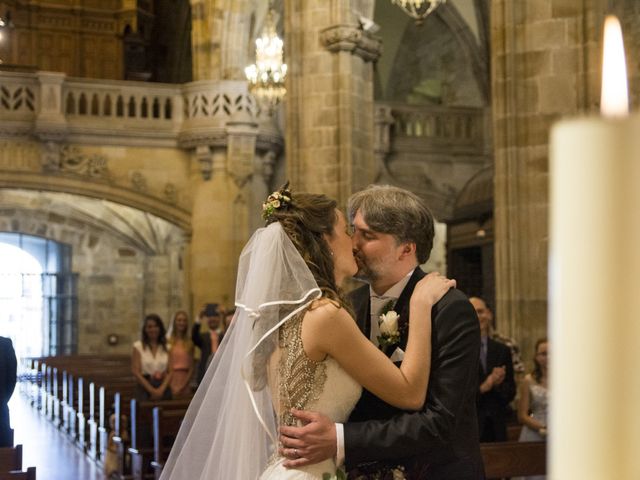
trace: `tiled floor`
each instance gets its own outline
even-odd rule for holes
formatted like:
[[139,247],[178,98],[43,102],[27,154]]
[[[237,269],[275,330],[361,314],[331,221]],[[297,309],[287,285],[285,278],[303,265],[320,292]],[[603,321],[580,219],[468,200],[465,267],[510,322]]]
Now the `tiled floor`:
[[23,444],[23,469],[32,466],[36,467],[36,480],[106,480],[101,470],[84,454],[72,444],[68,438],[64,435],[34,409],[17,388],[9,404],[11,419],[11,423],[15,433],[15,444]]

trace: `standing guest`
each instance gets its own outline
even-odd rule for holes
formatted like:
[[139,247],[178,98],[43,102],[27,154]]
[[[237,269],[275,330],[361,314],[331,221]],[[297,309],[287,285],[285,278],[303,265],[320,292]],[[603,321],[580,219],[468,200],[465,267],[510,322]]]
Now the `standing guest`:
[[[523,426],[520,436],[519,441],[523,442],[540,441],[546,441],[547,435],[548,377],[548,342],[546,338],[542,338],[535,343],[534,369],[531,374],[527,374],[519,386],[518,419]],[[518,480],[545,480],[545,475],[523,477]]]
[[10,417],[9,413],[8,402],[12,395],[16,384],[17,370],[17,362],[14,349],[10,338],[0,337],[0,447],[13,447],[13,437],[10,425]]
[[145,316],[141,334],[141,340],[134,342],[132,356],[132,372],[138,383],[135,394],[137,400],[157,400],[170,398],[169,384],[171,379],[171,374],[165,328],[161,319],[158,315],[153,313]]
[[[214,354],[215,354],[223,338],[224,334],[221,328],[222,320],[221,312],[218,308],[218,304],[207,304],[194,323],[192,330],[192,341],[200,350],[200,358],[197,376],[197,384],[199,385],[202,380]],[[201,323],[205,318],[209,331],[201,333]]]
[[509,403],[513,400],[516,391],[511,353],[509,347],[490,338],[490,333],[492,316],[485,300],[479,297],[470,297],[470,301],[476,311],[480,325],[481,339],[479,376],[479,391],[477,409],[480,437],[480,442],[498,442],[507,440],[507,421],[510,415]]
[[190,397],[192,393],[190,383],[192,377],[194,372],[194,346],[189,334],[188,314],[184,311],[179,311],[175,313],[169,329],[168,340],[170,358],[169,362],[172,373],[170,384],[172,398],[181,398]]
[[228,330],[233,320],[236,311],[235,307],[231,307],[233,308],[227,309],[225,311],[223,321],[223,327],[225,334]]
[[548,390],[548,342],[546,338],[538,340],[535,345],[534,368],[533,372],[526,375],[523,381],[520,385],[518,408],[518,419],[523,425],[520,437],[520,441],[539,441],[546,440],[547,434],[547,412]]

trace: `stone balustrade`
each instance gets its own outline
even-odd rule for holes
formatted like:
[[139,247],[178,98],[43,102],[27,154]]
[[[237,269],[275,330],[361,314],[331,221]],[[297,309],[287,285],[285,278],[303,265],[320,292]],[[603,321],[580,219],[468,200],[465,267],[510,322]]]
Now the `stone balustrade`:
[[413,106],[401,104],[385,103],[376,103],[376,151],[388,152],[392,149],[397,150],[418,150],[431,151],[453,146],[458,149],[466,149],[470,151],[482,152],[484,148],[485,136],[484,131],[485,113],[483,108],[424,106]]
[[[143,82],[84,79],[72,78],[59,73],[45,72],[25,73],[15,72],[0,72],[0,135],[7,137],[34,135],[46,140],[65,138],[70,142],[111,144],[194,147],[201,139],[223,139],[229,124],[255,124],[259,131],[258,136],[282,144],[272,122],[265,122],[255,101],[248,92],[244,81],[194,82],[182,85],[173,85]],[[484,110],[479,108],[420,106],[386,103],[375,103],[376,148],[377,152],[389,152],[391,148],[428,151],[446,146],[482,151],[484,144]]]
[[259,134],[281,143],[274,125],[262,116],[244,81],[202,81],[179,85],[139,82],[72,78],[60,73],[46,72],[25,73],[0,71],[0,136],[8,137],[23,136],[35,136],[45,140],[64,140],[68,142],[106,144],[191,147],[196,138],[223,136],[228,124],[247,123],[255,124]]

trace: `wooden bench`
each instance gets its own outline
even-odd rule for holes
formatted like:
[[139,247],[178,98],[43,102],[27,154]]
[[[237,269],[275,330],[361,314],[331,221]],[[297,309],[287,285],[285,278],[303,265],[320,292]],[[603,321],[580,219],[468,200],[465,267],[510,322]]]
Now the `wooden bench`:
[[22,445],[18,445],[14,447],[6,447],[0,448],[0,471],[5,471],[22,470]]
[[546,475],[546,442],[497,442],[495,443],[481,443],[480,446],[487,480],[513,477],[517,476]]
[[186,409],[182,409],[168,410],[161,407],[155,407],[153,410],[153,435],[154,455],[151,464],[154,474],[154,479],[159,480],[165,462],[168,457],[183,420],[186,413]]
[[176,414],[184,416],[191,399],[151,401],[138,402],[132,398],[130,407],[131,413],[130,419],[131,433],[131,445],[128,451],[130,456],[131,466],[131,473],[134,480],[141,480],[145,478],[153,478],[151,472],[151,460],[154,455],[152,430],[153,418],[153,409],[160,406],[166,413],[171,412],[181,412]]
[[36,467],[29,467],[26,472],[18,471],[0,472],[0,480],[36,480]]

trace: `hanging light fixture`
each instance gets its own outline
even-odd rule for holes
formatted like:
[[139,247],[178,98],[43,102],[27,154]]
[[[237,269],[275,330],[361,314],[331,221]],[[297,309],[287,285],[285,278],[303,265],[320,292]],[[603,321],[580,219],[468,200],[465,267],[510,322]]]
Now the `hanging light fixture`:
[[249,83],[249,89],[259,102],[264,105],[272,112],[285,95],[286,91],[284,84],[288,66],[283,62],[283,42],[278,36],[276,31],[275,12],[269,5],[266,21],[260,38],[256,39],[256,63],[245,67],[245,74]]
[[391,0],[392,3],[399,6],[403,11],[416,20],[416,25],[421,25],[426,17],[436,9],[441,4],[445,3],[447,0]]

